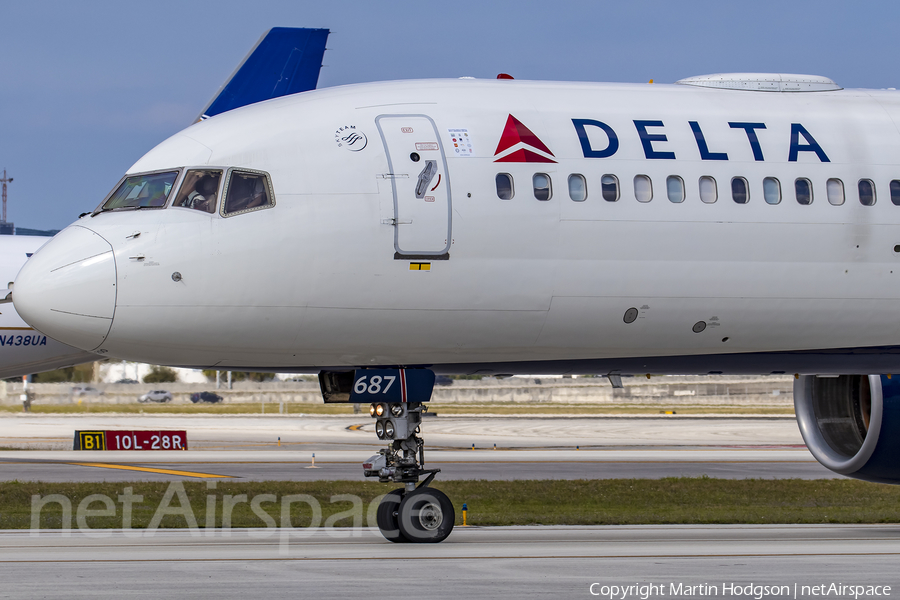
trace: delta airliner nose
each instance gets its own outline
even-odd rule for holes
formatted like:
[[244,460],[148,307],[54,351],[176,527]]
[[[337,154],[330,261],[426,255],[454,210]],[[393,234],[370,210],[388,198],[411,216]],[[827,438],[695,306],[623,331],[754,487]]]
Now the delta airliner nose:
[[116,268],[112,247],[103,237],[84,227],[73,225],[61,232],[29,258],[17,277],[13,289],[13,301],[17,312],[26,322],[37,330],[59,341],[84,350],[94,350],[104,342],[112,324],[116,300]]

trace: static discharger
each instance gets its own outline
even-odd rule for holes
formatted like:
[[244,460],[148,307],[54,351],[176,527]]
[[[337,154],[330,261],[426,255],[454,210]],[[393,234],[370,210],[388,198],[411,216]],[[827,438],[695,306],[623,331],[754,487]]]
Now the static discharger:
[[416,262],[412,262],[414,263],[410,263],[410,271],[430,271],[431,264],[430,262],[422,263]]

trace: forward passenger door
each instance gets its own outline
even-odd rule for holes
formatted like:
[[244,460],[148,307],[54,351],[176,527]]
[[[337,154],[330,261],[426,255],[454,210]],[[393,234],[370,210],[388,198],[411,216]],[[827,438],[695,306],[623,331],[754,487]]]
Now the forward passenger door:
[[382,115],[376,118],[376,124],[384,144],[388,163],[388,172],[380,176],[392,180],[394,210],[393,215],[395,259],[428,258],[440,260],[448,258],[451,241],[451,195],[446,160],[440,138],[433,120],[426,115]]

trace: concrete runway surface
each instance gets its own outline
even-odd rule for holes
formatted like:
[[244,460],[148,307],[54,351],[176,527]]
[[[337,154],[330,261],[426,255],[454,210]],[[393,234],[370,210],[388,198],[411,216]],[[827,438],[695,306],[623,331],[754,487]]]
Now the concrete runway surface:
[[[422,432],[428,448],[492,448],[494,443],[501,448],[553,448],[637,446],[803,445],[794,417],[686,417],[682,416],[658,417],[575,416],[517,417],[484,415],[475,417],[430,417],[423,422]],[[43,449],[71,449],[74,430],[133,429],[187,429],[192,449],[272,449],[280,436],[282,444],[306,448],[331,449],[378,448],[382,445],[374,435],[374,419],[367,416],[237,415],[198,416],[190,415],[36,415],[32,413],[13,413],[0,416],[0,446],[18,446]]]
[[644,526],[457,528],[445,543],[433,545],[390,544],[374,530],[230,530],[231,534],[162,530],[151,536],[137,532],[95,531],[92,538],[75,530],[69,537],[59,533],[0,532],[0,598],[310,598],[446,598],[451,600],[490,598],[591,598],[607,586],[662,585],[662,597],[720,598],[729,596],[756,597],[752,586],[788,586],[775,595],[759,589],[760,597],[820,598],[801,586],[891,586],[888,597],[900,594],[900,527],[894,525],[730,526]]
[[[0,418],[0,445],[31,450],[0,452],[0,480],[79,481],[114,481],[196,479],[225,477],[249,480],[362,480],[361,462],[382,448],[371,430],[373,420],[367,417],[271,416],[16,415]],[[440,479],[557,479],[689,476],[732,478],[828,478],[837,476],[819,465],[806,450],[793,418],[782,418],[534,417],[437,417],[423,423],[428,466],[442,468]],[[74,430],[185,429],[188,433],[190,450],[183,452],[71,452]],[[316,469],[311,468],[314,453]]]

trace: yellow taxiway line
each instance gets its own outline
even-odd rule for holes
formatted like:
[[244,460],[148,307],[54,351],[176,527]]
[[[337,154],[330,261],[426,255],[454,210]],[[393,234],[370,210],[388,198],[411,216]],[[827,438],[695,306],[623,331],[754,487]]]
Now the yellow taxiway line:
[[194,472],[146,467],[110,464],[106,463],[67,463],[73,465],[91,467],[124,470],[145,472],[197,478],[234,478],[232,476]]

